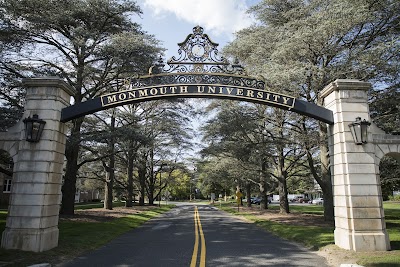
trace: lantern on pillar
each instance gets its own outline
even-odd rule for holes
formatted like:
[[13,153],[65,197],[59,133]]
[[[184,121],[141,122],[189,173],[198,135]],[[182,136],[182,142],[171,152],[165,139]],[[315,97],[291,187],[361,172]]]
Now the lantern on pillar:
[[368,127],[372,124],[364,119],[362,121],[360,117],[357,117],[355,122],[353,122],[348,125],[350,129],[354,141],[357,145],[361,145],[367,143],[367,137],[368,131],[367,133]]
[[23,121],[25,125],[25,135],[26,141],[31,142],[37,142],[39,141],[46,123],[44,120],[40,119],[39,118],[37,114],[35,114],[31,117],[25,118]]

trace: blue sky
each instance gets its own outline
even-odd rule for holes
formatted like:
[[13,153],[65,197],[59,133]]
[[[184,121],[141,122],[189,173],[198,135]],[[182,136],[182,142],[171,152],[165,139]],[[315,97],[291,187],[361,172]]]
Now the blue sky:
[[262,0],[138,0],[137,2],[143,10],[143,15],[136,21],[141,24],[144,30],[150,34],[153,34],[158,40],[162,41],[162,46],[168,49],[165,53],[167,59],[177,54],[178,48],[177,43],[183,41],[196,25],[200,25],[214,42],[219,43],[218,50],[222,51],[222,48],[227,42],[232,41],[234,37],[233,33],[251,25],[255,21],[246,12],[249,7],[261,1]]

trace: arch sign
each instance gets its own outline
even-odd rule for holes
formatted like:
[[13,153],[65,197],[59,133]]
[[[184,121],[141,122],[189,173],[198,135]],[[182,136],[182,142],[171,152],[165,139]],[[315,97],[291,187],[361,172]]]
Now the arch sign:
[[333,124],[333,118],[332,111],[290,96],[265,90],[265,81],[246,75],[244,68],[236,62],[231,64],[224,58],[219,56],[217,48],[218,44],[211,41],[207,34],[203,33],[203,27],[195,26],[192,33],[186,37],[185,41],[179,43],[178,58],[172,57],[165,66],[161,58],[156,65],[150,67],[148,75],[136,77],[124,82],[124,90],[111,93],[62,109],[61,121],[65,122],[98,111],[122,105],[161,99],[176,98],[218,98],[245,101],[272,106],[291,111],[308,116],[329,124]]

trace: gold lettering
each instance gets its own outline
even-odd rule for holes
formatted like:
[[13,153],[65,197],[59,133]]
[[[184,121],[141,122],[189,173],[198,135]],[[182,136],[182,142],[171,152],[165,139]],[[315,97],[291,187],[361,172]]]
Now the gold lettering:
[[253,99],[254,95],[254,91],[252,90],[247,90],[247,92],[246,96],[248,97],[252,97]]
[[204,89],[205,91],[204,87],[206,86],[197,86],[198,90],[198,93],[204,93]]
[[160,90],[161,94],[166,94],[167,92],[167,87],[161,87]]
[[237,88],[237,92],[236,95],[244,96],[243,95],[243,89]]
[[278,95],[273,95],[274,101],[277,102],[278,102],[278,98],[280,98],[280,96]]
[[214,85],[214,87],[212,86],[208,86],[208,93],[215,93],[216,89]]
[[262,100],[263,96],[263,92],[257,92],[257,98],[261,98]]
[[130,91],[129,93],[128,91],[128,96],[129,100],[131,98],[136,98],[136,92],[134,92]]
[[170,88],[172,93],[175,94],[176,92],[174,91],[178,88],[175,86],[171,86]]
[[283,104],[288,104],[288,101],[291,99],[287,97],[282,97],[283,99]]
[[233,90],[233,88],[226,87],[228,88],[226,88],[229,95],[230,94],[231,94]]
[[158,93],[158,89],[157,88],[154,88],[150,89],[150,94],[153,95],[157,95]]
[[143,90],[139,90],[139,97],[145,96],[149,96],[148,95],[147,89]]
[[126,94],[124,93],[122,93],[118,95],[119,102],[120,101],[122,101],[126,99]]
[[107,102],[109,103],[116,102],[117,101],[116,96],[117,95],[112,95],[114,96],[107,96]]
[[186,86],[180,86],[180,93],[188,93],[188,87]]

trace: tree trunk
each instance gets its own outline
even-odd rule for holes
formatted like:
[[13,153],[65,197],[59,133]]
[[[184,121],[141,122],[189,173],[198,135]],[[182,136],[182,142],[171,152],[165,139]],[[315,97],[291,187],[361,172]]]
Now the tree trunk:
[[[67,139],[65,155],[67,160],[66,169],[64,177],[64,182],[61,189],[62,193],[62,199],[60,211],[60,214],[70,215],[74,215],[74,208],[76,189],[76,181],[79,168],[78,161],[79,157],[81,134],[80,130],[85,117],[84,116],[79,118],[72,120],[71,136]],[[82,102],[82,97],[81,90],[83,87],[83,76],[85,65],[83,58],[79,54],[77,56],[78,65],[76,69],[76,82],[73,86],[76,90],[76,94],[74,95],[75,103],[79,103]]]
[[149,188],[148,197],[149,205],[154,205],[154,187],[150,189]]
[[[312,155],[310,151],[310,145],[306,141],[305,147],[307,158],[308,164],[311,172],[314,178],[320,186],[323,193],[324,203],[324,219],[327,221],[334,221],[333,191],[329,166],[329,159],[327,141],[327,127],[325,123],[319,123],[319,146],[320,150],[321,172],[320,177],[314,165],[314,161]],[[302,126],[303,130],[306,135],[308,134],[307,127],[303,120]]]
[[129,148],[127,156],[127,165],[128,163],[127,170],[127,174],[128,178],[127,185],[127,192],[126,207],[132,207],[133,205],[133,181],[134,175],[133,177],[134,162],[135,156],[134,158],[133,143],[132,141],[129,141]]
[[251,184],[252,183],[248,182],[246,184],[246,193],[247,197],[246,195],[247,201],[247,207],[251,207]]
[[82,117],[77,119],[73,120],[73,126],[71,130],[71,135],[68,139],[67,142],[65,155],[67,160],[66,171],[64,177],[64,182],[62,186],[62,201],[61,205],[60,214],[70,215],[74,215],[74,208],[76,189],[76,179],[79,168],[78,163],[79,154],[80,146],[80,140],[81,136],[80,131],[82,123],[83,123],[84,117]]
[[139,167],[138,170],[139,185],[140,187],[139,189],[140,193],[139,204],[140,206],[144,206],[145,193],[145,189],[146,183],[145,185],[146,175],[146,164],[145,162],[141,162]]
[[[276,145],[279,152],[278,161],[277,171],[278,179],[279,203],[280,201],[280,213],[288,213],[290,212],[289,207],[288,197],[287,180],[287,174],[285,168],[284,146],[280,145]],[[283,134],[282,129],[284,128],[280,128],[280,134],[283,141]]]
[[266,181],[268,177],[267,174],[267,164],[265,159],[263,157],[261,164],[260,178],[259,185],[260,194],[261,200],[260,207],[263,209],[268,209],[268,205],[267,188],[266,190],[267,185]]
[[113,188],[113,176],[112,178],[113,171],[111,171],[108,167],[106,173],[105,192],[104,209],[112,210],[113,208],[113,202],[112,204],[113,198],[113,192],[112,194]]
[[154,205],[154,201],[155,183],[156,181],[154,173],[154,148],[152,147],[150,151],[150,172],[148,182],[148,195],[149,205]]
[[330,169],[329,162],[329,151],[327,143],[328,136],[327,135],[327,126],[323,123],[319,123],[320,127],[320,131],[319,131],[321,143],[320,144],[320,148],[321,170],[321,181],[320,185],[323,192],[324,204],[324,219],[327,221],[334,221],[334,214],[333,195],[333,191],[332,186]]
[[279,183],[278,187],[279,193],[280,211],[280,213],[285,213],[283,214],[290,213],[289,207],[288,196],[287,184],[286,177],[282,177],[278,179]]

